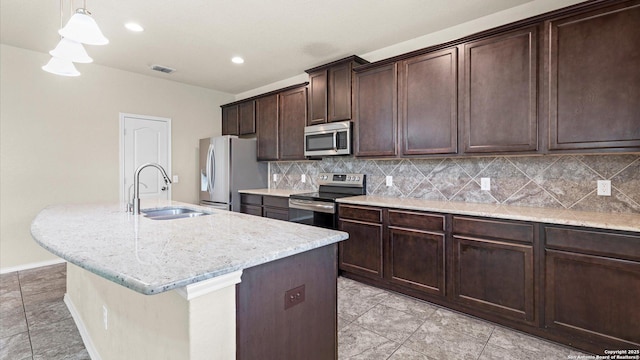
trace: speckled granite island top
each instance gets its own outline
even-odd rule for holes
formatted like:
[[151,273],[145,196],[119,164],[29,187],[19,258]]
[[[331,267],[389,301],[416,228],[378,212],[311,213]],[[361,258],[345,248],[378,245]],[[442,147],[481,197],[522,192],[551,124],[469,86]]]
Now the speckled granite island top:
[[170,220],[153,220],[140,215],[127,214],[121,205],[59,205],[46,207],[36,217],[31,226],[31,234],[39,244],[52,253],[91,272],[143,294],[154,294],[166,291],[331,244],[347,239],[348,235],[342,232],[243,214],[206,208],[195,205],[173,202],[155,202],[151,207],[143,201],[141,210],[171,206],[186,207],[211,214],[203,216]]
[[513,206],[472,203],[433,201],[405,198],[396,198],[373,196],[357,196],[338,199],[339,203],[358,205],[386,207],[410,210],[426,211],[455,214],[516,220],[531,221],[543,223],[589,227],[613,230],[640,232],[640,214],[603,213],[578,211],[572,210]]

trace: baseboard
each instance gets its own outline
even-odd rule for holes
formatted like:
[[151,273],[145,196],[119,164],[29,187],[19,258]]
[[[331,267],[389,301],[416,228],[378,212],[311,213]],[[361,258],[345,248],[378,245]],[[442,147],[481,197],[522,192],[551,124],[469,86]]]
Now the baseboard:
[[89,355],[92,360],[101,360],[101,357],[97,351],[87,330],[83,322],[70,297],[65,293],[64,297],[64,301],[71,314],[78,329],[86,349],[87,349]]
[[0,274],[2,274],[20,271],[28,270],[36,268],[64,263],[67,261],[60,258],[58,259],[50,260],[41,262],[33,263],[26,264],[12,267],[0,268]]

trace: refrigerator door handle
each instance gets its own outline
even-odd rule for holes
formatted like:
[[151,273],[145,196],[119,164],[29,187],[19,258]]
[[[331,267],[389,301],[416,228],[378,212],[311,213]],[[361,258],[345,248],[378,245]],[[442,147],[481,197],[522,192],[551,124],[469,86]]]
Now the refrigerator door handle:
[[212,173],[211,166],[212,146],[210,143],[207,151],[206,170],[207,192],[211,192],[212,188],[211,183],[211,171]]
[[209,183],[210,185],[210,191],[213,191],[215,184],[215,175],[216,177],[215,171],[216,167],[215,165],[216,161],[215,156],[215,149],[212,143],[210,146],[209,154],[210,158],[209,165],[211,170],[210,171]]

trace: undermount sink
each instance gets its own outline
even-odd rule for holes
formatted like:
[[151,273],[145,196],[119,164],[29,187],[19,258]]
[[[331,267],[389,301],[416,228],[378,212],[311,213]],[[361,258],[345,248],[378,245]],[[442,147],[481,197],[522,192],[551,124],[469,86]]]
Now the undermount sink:
[[143,210],[140,211],[145,214],[144,216],[150,219],[155,220],[171,220],[176,219],[196,217],[200,216],[209,215],[209,213],[182,207],[173,207],[169,208],[155,209]]

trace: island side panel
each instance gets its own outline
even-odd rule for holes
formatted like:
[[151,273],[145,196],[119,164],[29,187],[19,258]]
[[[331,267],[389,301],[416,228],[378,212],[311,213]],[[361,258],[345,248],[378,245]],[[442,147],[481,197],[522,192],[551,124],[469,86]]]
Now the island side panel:
[[[241,283],[236,285],[237,347],[236,360],[256,359],[297,359],[318,360],[337,359],[337,244],[333,244],[244,270]],[[300,292],[304,285],[304,295]],[[291,301],[290,296],[294,296],[295,300]],[[289,303],[286,310],[285,303]]]
[[[119,285],[69,263],[67,267],[67,290],[65,300],[83,337],[86,347],[95,358],[106,360],[116,359],[161,360],[187,359],[192,360],[225,360],[232,359],[235,353],[235,285],[224,287],[188,300],[176,291],[169,291],[154,295],[144,295]],[[107,307],[107,327],[105,328],[103,314],[103,306]]]

